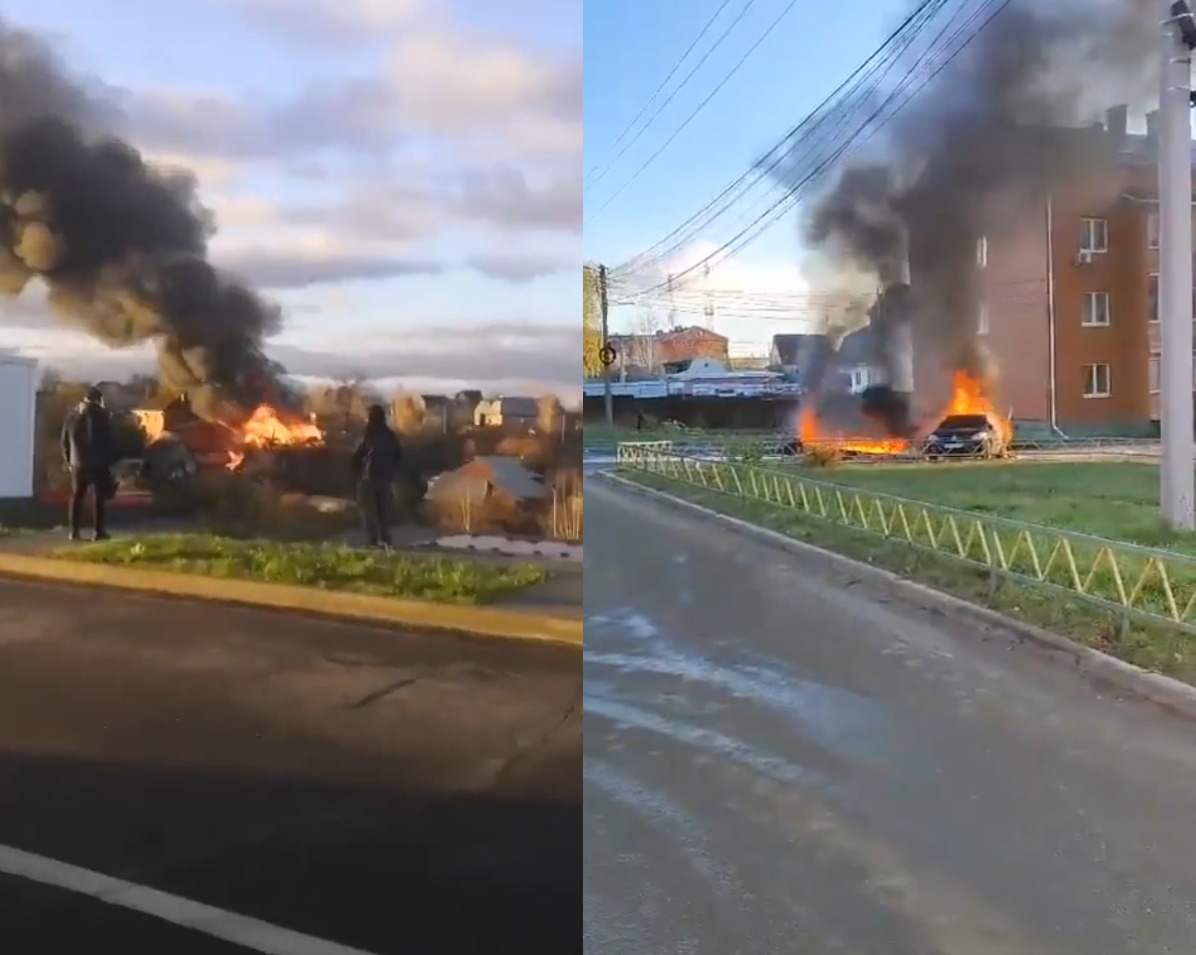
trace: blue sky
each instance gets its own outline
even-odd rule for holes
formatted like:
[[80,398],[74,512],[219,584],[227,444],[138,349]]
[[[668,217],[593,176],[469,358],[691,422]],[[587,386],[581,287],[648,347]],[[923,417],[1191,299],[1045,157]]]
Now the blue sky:
[[[629,150],[598,179],[594,176],[616,152],[612,145],[721,4],[721,0],[698,0],[683,7],[660,0],[606,0],[585,5],[585,205],[584,252],[587,260],[617,265],[650,248],[721,192],[867,58],[909,9],[904,0],[884,0],[871,6],[798,2],[745,64],[649,168],[633,179],[638,169],[687,118],[785,9],[788,0],[755,0],[747,14]],[[733,351],[762,354],[772,333],[803,330],[800,308],[788,315],[784,295],[803,291],[796,214],[785,217],[737,257],[713,268],[709,281],[716,307],[715,329],[731,338]],[[724,243],[744,225],[737,212],[676,253],[668,268],[688,266]],[[745,7],[746,0],[733,0],[660,97],[665,99]],[[701,320],[702,292],[693,291],[676,294],[682,324]],[[612,309],[613,325],[632,328],[646,321],[644,308]],[[782,304],[775,316],[761,319],[759,302],[734,294],[742,290]],[[654,317],[660,323],[667,316],[667,303],[658,295]],[[603,212],[596,211],[630,179],[630,184]]]
[[[246,276],[286,308],[287,326],[267,349],[298,375],[397,378],[416,391],[450,391],[475,386],[494,392],[577,391],[580,336],[577,266],[581,253],[581,0],[255,0],[110,0],[101,6],[70,0],[9,0],[4,13],[8,26],[43,35],[79,81],[114,105],[113,126],[154,161],[193,169],[221,228],[211,248],[214,261]],[[93,378],[115,374],[149,360],[144,353],[108,352],[76,333],[52,326],[36,296],[30,293],[0,313],[0,343]]]

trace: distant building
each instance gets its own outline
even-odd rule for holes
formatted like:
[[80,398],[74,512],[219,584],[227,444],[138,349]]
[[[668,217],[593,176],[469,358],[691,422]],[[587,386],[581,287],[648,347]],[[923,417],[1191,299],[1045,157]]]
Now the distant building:
[[447,432],[450,425],[450,416],[451,402],[449,398],[443,395],[426,394],[421,396],[424,404],[424,412],[422,424],[424,430]]
[[[1024,213],[1021,228],[976,238],[975,265],[979,298],[974,315],[968,316],[998,371],[996,403],[1017,418],[1049,422],[1068,432],[1128,433],[1147,430],[1159,416],[1160,337],[1156,300],[1158,261],[1157,174],[1158,113],[1148,114],[1145,135],[1128,133],[1125,106],[1109,110],[1102,125],[1054,131],[1073,148],[1113,158],[1107,165],[1094,160],[1091,170]],[[915,337],[915,389],[922,394],[950,385],[944,366],[951,356],[940,354],[933,336]],[[919,236],[911,235],[911,277],[916,288],[920,271]]]
[[474,424],[478,427],[501,427],[505,428],[534,427],[539,416],[539,407],[537,399],[531,397],[503,396],[488,401],[484,400],[478,404],[474,411]]
[[659,360],[664,365],[701,358],[710,358],[721,360],[725,365],[729,359],[729,339],[701,326],[676,327],[657,336],[656,348]]
[[679,327],[647,334],[612,335],[609,340],[616,353],[614,372],[624,378],[632,378],[671,372],[699,358],[713,358],[729,364],[729,339],[701,326]]

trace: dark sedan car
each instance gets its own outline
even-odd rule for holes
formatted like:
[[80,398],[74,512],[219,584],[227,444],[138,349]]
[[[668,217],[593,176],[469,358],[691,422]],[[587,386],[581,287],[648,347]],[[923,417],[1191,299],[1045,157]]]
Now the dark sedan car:
[[1004,457],[1008,450],[1005,434],[996,421],[984,414],[967,414],[963,415],[950,415],[942,420],[926,440],[924,452],[931,460],[950,456],[990,458]]

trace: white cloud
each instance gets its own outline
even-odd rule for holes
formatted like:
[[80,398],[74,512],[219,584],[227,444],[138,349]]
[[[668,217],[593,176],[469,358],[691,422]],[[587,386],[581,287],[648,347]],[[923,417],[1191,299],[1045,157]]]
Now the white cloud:
[[[580,27],[573,51],[550,52],[472,29],[435,0],[217,0],[240,11],[262,34],[292,48],[307,84],[272,94],[227,92],[235,73],[221,78],[221,86],[190,88],[165,86],[118,91],[113,100],[125,113],[113,121],[154,165],[195,176],[200,201],[212,212],[218,229],[210,244],[213,261],[270,293],[300,290],[299,298],[316,296],[344,281],[434,274],[445,268],[463,268],[508,283],[528,282],[564,268],[580,229],[582,106]],[[383,372],[427,380],[552,381],[562,389],[579,378],[578,344],[515,344],[474,334],[416,356],[406,338],[358,356]],[[46,346],[84,367],[99,369],[148,358],[146,350],[105,351],[68,332],[51,331],[44,302],[35,291],[0,311],[4,334],[49,335]],[[298,373],[327,374],[321,364],[356,361],[339,339],[325,355],[275,342],[277,357]],[[39,84],[60,100],[71,92]]]
[[[439,328],[416,328],[402,334],[368,336],[346,348],[342,340],[321,349],[318,341],[299,345],[279,340],[267,344],[267,353],[297,377],[329,379],[365,378],[428,393],[452,393],[472,386],[493,393],[553,392],[565,396],[577,392],[580,380],[581,329],[507,323],[452,332]],[[66,328],[44,326],[38,329],[6,327],[4,340],[18,351],[68,375],[88,380],[118,379],[155,369],[154,349],[145,345],[116,350],[105,348],[86,335]]]

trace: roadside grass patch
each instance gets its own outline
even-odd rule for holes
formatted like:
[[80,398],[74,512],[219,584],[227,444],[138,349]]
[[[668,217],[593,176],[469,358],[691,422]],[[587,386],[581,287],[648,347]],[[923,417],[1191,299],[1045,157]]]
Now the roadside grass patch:
[[863,530],[814,517],[781,505],[726,494],[638,471],[622,471],[619,476],[805,542],[888,570],[932,588],[1045,629],[1144,668],[1196,684],[1196,637],[1095,606],[1058,591],[1039,589],[1012,578],[995,578],[986,569]]
[[54,550],[53,556],[61,559],[203,575],[216,578],[245,580],[464,605],[489,604],[508,594],[545,581],[548,573],[534,565],[507,566],[435,556],[423,557],[361,550],[341,545],[310,543],[286,543],[264,540],[239,540],[210,535],[173,534],[77,545]]
[[777,464],[776,469],[817,481],[931,503],[935,505],[1154,547],[1196,554],[1196,535],[1175,533],[1163,525],[1159,515],[1159,472],[1156,464],[1133,462],[1016,462],[997,461],[894,464],[848,464],[832,469]]

